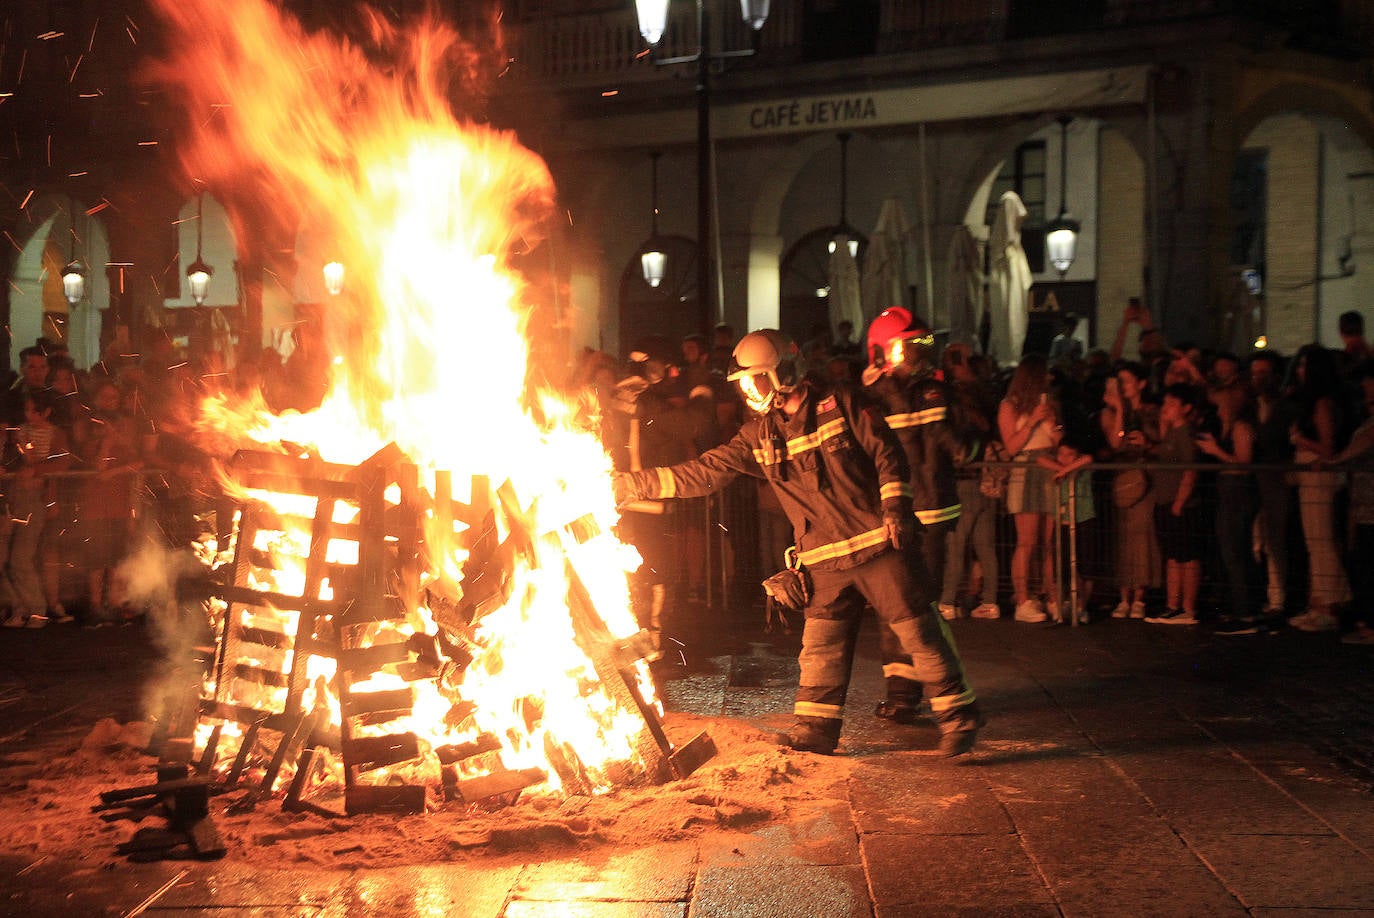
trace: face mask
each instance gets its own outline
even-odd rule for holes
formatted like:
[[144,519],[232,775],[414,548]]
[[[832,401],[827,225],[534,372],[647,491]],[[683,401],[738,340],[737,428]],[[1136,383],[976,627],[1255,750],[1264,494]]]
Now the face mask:
[[773,374],[769,372],[760,372],[741,376],[736,380],[748,407],[757,414],[765,414],[775,405],[777,390],[773,383]]

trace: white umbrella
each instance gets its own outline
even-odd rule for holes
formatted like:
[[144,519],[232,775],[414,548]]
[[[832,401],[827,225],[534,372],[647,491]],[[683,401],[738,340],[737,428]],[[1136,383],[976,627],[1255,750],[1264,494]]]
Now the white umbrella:
[[834,237],[836,242],[835,249],[829,256],[828,269],[829,290],[828,305],[830,326],[833,333],[841,321],[848,320],[857,332],[866,327],[861,299],[859,270],[854,256],[850,254],[847,236],[841,234]]
[[1028,323],[1028,295],[1033,279],[1021,242],[1020,228],[1027,214],[1026,208],[1015,192],[1007,191],[1001,196],[997,219],[992,229],[989,243],[991,336],[988,349],[994,358],[1003,363],[1015,362],[1020,359]]
[[[907,255],[911,228],[898,198],[890,197],[884,200],[866,252],[861,281],[863,315],[870,320],[885,309],[895,306],[905,306],[908,292]],[[855,326],[861,328],[864,322]]]
[[948,273],[949,340],[953,342],[973,343],[977,340],[978,324],[984,309],[984,276],[979,242],[967,225],[959,225],[951,239],[947,261]]

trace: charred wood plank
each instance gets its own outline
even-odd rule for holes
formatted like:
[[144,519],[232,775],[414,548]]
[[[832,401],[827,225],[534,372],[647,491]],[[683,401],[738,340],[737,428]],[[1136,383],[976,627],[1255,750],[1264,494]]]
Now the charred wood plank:
[[440,762],[446,765],[455,764],[476,755],[497,751],[503,747],[499,738],[493,734],[482,734],[473,742],[436,747],[434,751]]
[[234,668],[234,677],[266,686],[279,687],[286,687],[289,682],[288,675],[278,670],[269,669],[265,667],[244,663],[235,663]]
[[409,713],[414,706],[415,694],[413,689],[408,687],[374,692],[350,692],[346,701],[342,706],[342,714],[346,717],[356,717],[396,712]]
[[413,651],[408,641],[401,641],[383,644],[376,644],[369,647],[341,650],[338,654],[338,665],[340,670],[352,674],[371,674],[381,669],[386,665],[410,661]]
[[153,784],[100,792],[101,804],[96,809],[107,809],[114,805],[118,805],[148,797],[164,797],[175,793],[188,787],[207,787],[214,783],[214,779],[207,776],[196,775],[184,778],[163,781]]
[[348,815],[356,815],[364,813],[394,813],[409,814],[425,812],[426,788],[422,785],[370,785],[354,784],[345,791],[345,807]]
[[342,743],[342,753],[346,767],[363,771],[379,768],[416,758],[420,755],[418,738],[413,732],[375,737],[345,737]]
[[460,779],[457,783],[457,790],[462,800],[472,803],[520,790],[543,783],[547,780],[547,773],[537,767],[524,769],[505,771],[472,778]]
[[278,650],[290,649],[292,640],[291,636],[271,629],[240,625],[236,630],[239,641],[250,644],[255,644]]

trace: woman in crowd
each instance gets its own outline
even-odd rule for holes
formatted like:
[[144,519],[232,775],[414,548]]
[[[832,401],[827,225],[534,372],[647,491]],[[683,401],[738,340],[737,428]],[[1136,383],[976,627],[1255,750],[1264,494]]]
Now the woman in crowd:
[[1343,418],[1342,385],[1336,354],[1318,345],[1303,346],[1296,358],[1293,398],[1298,412],[1290,434],[1297,470],[1299,509],[1309,560],[1309,590],[1307,611],[1288,620],[1291,625],[1305,631],[1334,631],[1340,627],[1333,607],[1350,599],[1349,587],[1339,556],[1335,535],[1334,502],[1342,483],[1340,472],[1312,467],[1315,463],[1328,463],[1345,445],[1342,433],[1347,418]]
[[1053,583],[1053,561],[1048,550],[1053,533],[1055,503],[1049,485],[1050,473],[1039,465],[1038,460],[1057,445],[1061,432],[1049,394],[1049,373],[1045,356],[1027,354],[1017,366],[998,411],[998,427],[1005,449],[1014,461],[1025,464],[1013,470],[1007,489],[1007,507],[1014,520],[1016,542],[1012,557],[1011,572],[1015,606],[1014,619],[1023,622],[1044,622],[1048,616],[1042,604],[1030,591],[1030,572],[1037,552],[1041,555],[1045,585]]
[[[1148,588],[1158,585],[1160,562],[1154,524],[1154,503],[1149,475],[1142,469],[1123,469],[1114,475],[1112,492],[1113,503],[1117,509],[1118,532],[1116,570],[1121,600],[1112,612],[1113,617],[1143,619],[1146,613],[1145,596]],[[1138,363],[1122,363],[1114,378],[1108,380],[1104,395],[1104,405],[1099,418],[1111,460],[1115,462],[1140,462],[1156,440],[1158,412],[1144,400],[1148,372]]]
[[[1249,557],[1256,510],[1255,484],[1251,473],[1231,470],[1219,472],[1216,477],[1216,513],[1214,524],[1218,553],[1226,577],[1225,588],[1229,603],[1229,616],[1233,623],[1247,624],[1255,619],[1255,598],[1252,594]],[[1246,389],[1236,380],[1209,387],[1208,398],[1216,412],[1217,434],[1201,433],[1197,440],[1198,450],[1225,465],[1245,465],[1254,462],[1255,431],[1252,405]]]

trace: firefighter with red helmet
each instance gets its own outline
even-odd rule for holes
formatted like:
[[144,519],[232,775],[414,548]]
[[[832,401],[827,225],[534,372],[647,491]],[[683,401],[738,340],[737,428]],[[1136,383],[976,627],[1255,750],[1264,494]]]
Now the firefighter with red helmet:
[[617,502],[705,495],[745,473],[768,481],[793,525],[795,541],[787,569],[764,585],[780,601],[805,610],[799,684],[794,710],[798,722],[783,741],[792,748],[829,754],[837,748],[852,663],[851,627],[869,603],[893,632],[927,694],[941,733],[940,752],[957,756],[971,749],[983,720],[943,621],[931,610],[928,593],[897,550],[910,536],[912,519],[907,464],[902,449],[877,408],[860,391],[842,382],[829,385],[803,377],[796,344],[775,329],[747,334],[734,349],[731,379],[754,415],[731,440],[693,459],[673,466],[618,474],[615,483]]
[[[934,372],[934,334],[903,307],[886,309],[872,321],[867,334],[869,365],[863,376],[869,395],[882,405],[887,423],[900,440],[908,459],[917,535],[909,557],[916,575],[937,597],[945,564],[945,548],[948,536],[961,511],[955,467],[962,448],[948,420],[949,402],[947,388]],[[882,657],[888,697],[877,707],[876,715],[905,723],[914,720],[922,692],[914,670],[894,636],[880,628]],[[952,618],[953,608],[940,611]]]

